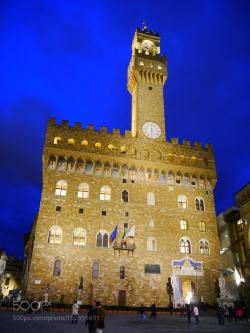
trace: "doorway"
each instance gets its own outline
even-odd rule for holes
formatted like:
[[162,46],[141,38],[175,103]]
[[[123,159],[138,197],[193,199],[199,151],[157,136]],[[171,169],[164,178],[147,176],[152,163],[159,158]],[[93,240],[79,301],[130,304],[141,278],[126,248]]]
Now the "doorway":
[[194,282],[193,282],[189,280],[184,280],[182,284],[183,298],[185,302],[185,303],[190,304],[190,303],[195,301],[195,286]]
[[118,305],[121,306],[126,306],[126,291],[124,290],[119,290]]

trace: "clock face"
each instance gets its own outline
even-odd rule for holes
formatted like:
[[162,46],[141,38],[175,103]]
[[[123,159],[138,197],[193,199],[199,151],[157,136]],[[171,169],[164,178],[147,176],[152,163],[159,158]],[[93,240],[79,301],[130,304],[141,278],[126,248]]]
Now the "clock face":
[[147,122],[142,126],[142,130],[145,136],[147,136],[149,138],[155,139],[159,137],[161,135],[161,131],[160,126],[153,122]]
[[146,51],[152,51],[154,47],[154,43],[152,41],[148,40],[143,40],[142,43],[142,49]]

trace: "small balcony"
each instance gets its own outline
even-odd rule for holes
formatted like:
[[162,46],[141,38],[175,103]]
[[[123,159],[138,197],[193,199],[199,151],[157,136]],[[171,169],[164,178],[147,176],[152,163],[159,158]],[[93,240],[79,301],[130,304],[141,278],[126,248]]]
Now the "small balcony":
[[120,251],[127,251],[128,255],[130,254],[133,255],[133,253],[136,247],[134,243],[135,242],[127,242],[122,240],[120,241],[121,242],[117,241],[113,244],[114,254],[118,251],[120,256]]

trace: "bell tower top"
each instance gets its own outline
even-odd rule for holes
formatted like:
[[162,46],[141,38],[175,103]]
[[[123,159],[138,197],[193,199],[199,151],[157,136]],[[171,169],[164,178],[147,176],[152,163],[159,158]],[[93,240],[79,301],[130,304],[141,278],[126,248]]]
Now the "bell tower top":
[[148,140],[158,140],[166,141],[163,87],[167,78],[167,70],[166,57],[160,55],[160,38],[159,33],[148,30],[147,26],[144,24],[142,29],[136,29],[132,43],[132,55],[128,69],[128,89],[132,96],[132,136]]

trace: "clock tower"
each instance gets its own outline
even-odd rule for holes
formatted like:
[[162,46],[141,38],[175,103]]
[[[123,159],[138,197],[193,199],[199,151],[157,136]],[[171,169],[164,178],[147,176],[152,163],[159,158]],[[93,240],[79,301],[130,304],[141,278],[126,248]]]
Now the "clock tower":
[[163,88],[167,77],[167,70],[166,57],[160,55],[160,38],[158,33],[149,31],[145,25],[142,30],[137,28],[132,43],[132,55],[128,69],[128,89],[132,96],[132,136],[140,138],[146,138],[152,140],[166,141]]

